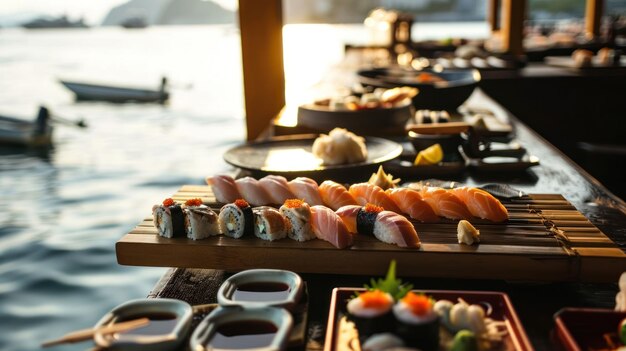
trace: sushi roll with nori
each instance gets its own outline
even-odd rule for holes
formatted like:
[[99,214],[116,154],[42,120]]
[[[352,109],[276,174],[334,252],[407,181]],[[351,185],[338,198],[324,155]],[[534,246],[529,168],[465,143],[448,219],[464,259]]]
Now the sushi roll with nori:
[[253,217],[252,208],[244,199],[238,199],[233,203],[224,205],[220,210],[219,216],[219,220],[221,232],[230,237],[235,238],[240,238],[245,234],[253,234]]
[[287,236],[293,240],[302,241],[310,240],[316,238],[311,225],[311,210],[309,205],[302,200],[296,199],[289,199],[280,207],[279,211],[290,224],[287,230]]
[[198,198],[194,198],[186,201],[183,209],[185,216],[185,229],[187,237],[194,240],[204,239],[221,233],[218,215],[208,207],[202,203],[202,200]]
[[253,207],[254,227],[254,235],[264,240],[272,241],[284,238],[287,236],[288,223],[278,210],[272,207],[267,206]]
[[434,351],[439,349],[439,316],[434,310],[434,300],[422,294],[418,294],[409,292],[393,306],[393,311],[396,321],[396,334],[402,338],[408,346],[415,347],[424,351]]
[[370,290],[362,293],[348,302],[347,306],[348,318],[355,323],[360,339],[378,333],[391,332],[393,327],[393,320],[392,309],[394,301],[391,295],[380,290]]
[[167,197],[161,205],[154,205],[152,209],[154,224],[158,231],[159,235],[167,238],[180,237],[186,237],[184,221],[185,222],[183,210],[180,205],[175,203],[173,199]]

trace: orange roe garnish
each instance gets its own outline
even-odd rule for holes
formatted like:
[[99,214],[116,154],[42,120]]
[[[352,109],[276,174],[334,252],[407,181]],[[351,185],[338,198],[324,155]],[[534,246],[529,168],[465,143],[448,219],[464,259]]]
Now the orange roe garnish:
[[367,203],[364,207],[364,211],[370,213],[378,213],[384,210],[384,208],[380,206],[375,205],[370,203]]
[[408,292],[405,296],[401,301],[405,303],[411,310],[413,314],[418,315],[423,315],[428,313],[432,310],[433,306],[433,301],[428,297],[424,295],[420,294],[416,294],[412,292]]
[[241,208],[245,208],[250,206],[249,205],[248,202],[243,199],[236,199],[234,203],[237,207]]
[[287,208],[299,208],[303,206],[304,202],[303,200],[297,199],[287,199],[284,204]]
[[194,198],[187,200],[185,203],[186,206],[199,206],[203,204],[202,200],[199,198]]
[[361,294],[359,296],[363,303],[363,307],[368,308],[380,309],[388,307],[390,303],[390,300],[387,294],[379,290],[374,290],[372,291],[368,291]]
[[171,198],[166,198],[163,202],[163,206],[167,207],[171,206],[175,204],[174,200]]

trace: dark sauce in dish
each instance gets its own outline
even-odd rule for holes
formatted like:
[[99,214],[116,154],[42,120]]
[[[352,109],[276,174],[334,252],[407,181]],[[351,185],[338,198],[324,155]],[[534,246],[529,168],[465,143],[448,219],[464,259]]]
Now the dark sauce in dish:
[[266,347],[270,345],[279,329],[271,322],[259,320],[247,320],[242,321],[226,323],[218,326],[216,332],[205,346],[208,349],[214,348],[225,349],[242,349]]
[[178,322],[178,317],[172,313],[151,313],[143,315],[138,315],[116,321],[116,323],[143,318],[149,318],[150,324],[130,330],[121,332],[115,334],[115,338],[118,340],[129,340],[135,337],[144,336],[151,336],[168,335],[173,331]]
[[232,301],[246,301],[255,302],[278,301],[286,300],[290,292],[290,288],[288,284],[277,282],[255,282],[238,285],[232,296]]

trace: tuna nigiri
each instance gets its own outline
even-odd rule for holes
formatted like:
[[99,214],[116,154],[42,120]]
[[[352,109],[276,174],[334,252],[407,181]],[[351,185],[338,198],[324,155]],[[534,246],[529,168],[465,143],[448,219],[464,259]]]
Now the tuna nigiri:
[[352,232],[357,232],[363,234],[372,234],[379,240],[386,243],[395,244],[401,247],[405,247],[420,248],[420,241],[418,235],[414,227],[406,217],[390,211],[386,211],[381,207],[369,204],[364,207],[352,205],[342,207],[337,212],[348,228]]
[[472,215],[481,218],[490,220],[496,222],[506,221],[508,218],[508,212],[501,202],[489,193],[481,189],[469,187],[462,187],[449,190],[461,199],[467,206]]
[[461,219],[471,219],[472,216],[469,210],[463,201],[453,193],[443,188],[428,187],[421,189],[420,194],[425,201],[429,204],[437,215],[440,216],[456,220]]
[[367,183],[360,183],[356,184],[353,184],[349,189],[350,194],[354,197],[359,205],[363,206],[369,203],[382,207],[386,210],[398,213],[402,212],[385,191],[380,188],[379,186]]
[[272,203],[272,200],[268,193],[262,188],[257,180],[251,177],[246,177],[235,180],[235,182],[240,193],[245,200],[249,203],[254,206],[259,206],[266,205]]
[[324,204],[334,210],[336,210],[343,206],[350,205],[357,205],[358,203],[354,198],[344,186],[340,184],[330,180],[325,180],[319,187],[319,192]]
[[258,180],[258,184],[266,191],[271,199],[271,204],[279,205],[284,203],[288,199],[292,199],[295,197],[294,193],[290,190],[289,185],[287,181],[284,177],[276,175],[268,175]]
[[237,199],[242,198],[242,195],[240,194],[234,179],[232,177],[225,175],[217,175],[215,176],[206,178],[206,183],[211,186],[212,189],[217,201],[223,203],[232,203]]
[[312,206],[317,205],[323,205],[322,199],[318,190],[318,185],[316,181],[312,179],[305,177],[297,177],[288,183],[289,188],[294,195],[295,193],[295,198],[303,199],[307,203]]
[[331,209],[324,206],[311,206],[311,222],[313,231],[317,238],[327,241],[336,247],[341,249],[353,245],[353,235],[349,232],[341,218],[334,212]]
[[411,218],[419,220],[423,222],[437,222],[439,218],[432,208],[427,202],[423,200],[419,192],[413,189],[405,188],[395,188],[386,190],[386,192],[400,209],[402,213],[408,214]]

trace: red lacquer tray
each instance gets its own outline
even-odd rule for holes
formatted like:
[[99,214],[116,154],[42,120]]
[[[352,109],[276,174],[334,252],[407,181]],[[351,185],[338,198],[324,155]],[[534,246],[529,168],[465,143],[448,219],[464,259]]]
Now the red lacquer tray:
[[556,341],[564,350],[571,351],[576,351],[599,350],[608,348],[607,342],[604,336],[605,334],[616,342],[619,340],[617,333],[620,322],[626,318],[626,312],[618,312],[606,309],[578,308],[564,308],[555,314],[555,331]]
[[[437,300],[444,299],[456,302],[459,297],[471,304],[489,303],[493,310],[490,317],[495,320],[505,320],[509,335],[504,340],[505,350],[526,351],[534,350],[527,336],[507,295],[499,292],[467,291],[437,290],[414,290],[418,292],[423,293]],[[355,349],[354,342],[359,343],[358,338],[348,338],[340,337],[340,332],[350,334],[345,328],[354,328],[353,323],[346,323],[346,308],[347,302],[355,293],[364,291],[364,289],[354,288],[335,288],[333,291],[328,320],[324,351],[346,351]]]

